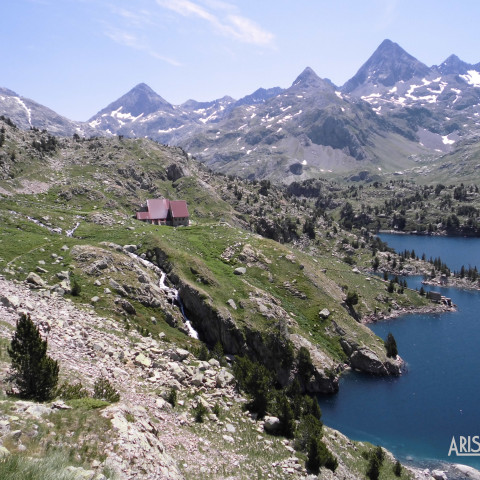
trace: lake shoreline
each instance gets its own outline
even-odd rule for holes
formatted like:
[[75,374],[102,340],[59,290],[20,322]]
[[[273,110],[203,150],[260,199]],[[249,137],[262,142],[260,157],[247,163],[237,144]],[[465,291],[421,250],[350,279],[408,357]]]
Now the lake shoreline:
[[454,303],[450,306],[442,304],[437,304],[433,305],[429,305],[420,307],[403,307],[397,310],[393,310],[387,314],[383,313],[374,313],[361,318],[361,323],[366,325],[397,318],[404,315],[417,314],[438,314],[457,311],[457,307]]

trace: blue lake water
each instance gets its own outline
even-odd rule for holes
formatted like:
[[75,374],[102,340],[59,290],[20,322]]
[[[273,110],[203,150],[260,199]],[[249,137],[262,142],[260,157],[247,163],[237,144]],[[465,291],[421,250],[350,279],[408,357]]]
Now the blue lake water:
[[[436,315],[414,314],[371,325],[372,330],[384,340],[390,331],[395,336],[400,355],[407,363],[407,372],[400,377],[383,379],[352,372],[341,378],[339,394],[319,398],[325,424],[337,429],[356,440],[367,441],[386,447],[403,460],[410,458],[420,463],[431,460],[439,460],[467,464],[480,469],[480,457],[467,457],[447,456],[452,437],[480,435],[480,292],[446,288],[432,287],[451,298],[458,307],[458,311]],[[480,239],[433,237],[421,237],[406,235],[382,235],[381,238],[398,251],[413,248],[418,256],[439,257],[452,269],[459,269],[462,264],[480,266]],[[409,277],[407,281],[410,288],[421,287],[421,277]]]

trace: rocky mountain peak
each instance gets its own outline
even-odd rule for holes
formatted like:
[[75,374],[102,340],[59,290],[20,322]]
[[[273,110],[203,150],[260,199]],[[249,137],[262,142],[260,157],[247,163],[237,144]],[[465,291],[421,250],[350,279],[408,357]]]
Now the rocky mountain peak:
[[251,105],[260,104],[265,102],[269,99],[280,94],[284,90],[279,87],[274,87],[269,89],[261,88],[257,89],[256,91],[242,98],[236,102],[235,106],[246,105]]
[[155,112],[159,110],[173,110],[173,106],[159,95],[145,83],[140,83],[133,88],[128,92],[117,100],[110,104],[96,115],[93,118],[116,111],[120,109],[122,114],[129,114],[134,117],[136,117],[142,114],[147,115]]
[[388,87],[392,86],[399,81],[407,81],[414,77],[418,76],[422,77],[428,75],[430,69],[424,64],[409,54],[397,44],[386,38],[380,45],[368,60],[358,71],[342,88],[343,91],[349,93],[365,83],[376,84],[381,84]]
[[333,87],[330,81],[320,78],[311,67],[306,67],[301,74],[297,77],[293,83],[291,88],[295,87],[306,88],[313,88],[332,89]]
[[465,74],[473,66],[463,61],[456,55],[452,54],[438,67],[439,72],[446,75],[451,74]]

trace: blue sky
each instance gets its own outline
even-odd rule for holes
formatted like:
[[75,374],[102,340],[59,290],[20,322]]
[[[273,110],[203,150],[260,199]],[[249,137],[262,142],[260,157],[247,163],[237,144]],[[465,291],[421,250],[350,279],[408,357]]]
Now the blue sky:
[[453,52],[469,63],[480,63],[480,35],[477,30],[480,19],[480,2],[475,0],[322,0],[5,0],[0,11],[0,39],[1,51],[0,86],[9,88],[74,120],[85,120],[141,82],[145,82],[170,103],[179,104],[191,98],[202,102],[229,95],[237,99],[261,87],[288,87],[307,65],[313,68],[320,77],[329,78],[339,86],[351,78],[385,38],[390,38],[426,65],[440,64]]

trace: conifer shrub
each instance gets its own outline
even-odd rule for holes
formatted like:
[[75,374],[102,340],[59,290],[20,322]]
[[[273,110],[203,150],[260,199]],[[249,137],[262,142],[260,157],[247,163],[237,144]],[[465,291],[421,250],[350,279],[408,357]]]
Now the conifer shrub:
[[70,384],[67,380],[57,389],[56,397],[57,396],[65,400],[71,400],[89,397],[89,391],[85,388],[81,382],[78,382],[74,384]]
[[29,314],[23,314],[17,322],[16,329],[9,348],[8,353],[11,359],[11,373],[8,379],[15,384],[18,389],[20,398],[36,400],[41,402],[51,400],[55,396],[58,379],[59,367],[58,362],[47,355],[47,341],[42,339],[39,330],[31,319]]
[[300,419],[296,433],[294,445],[296,450],[301,451],[307,454],[310,443],[313,438],[321,438],[323,433],[322,430],[322,422],[317,419],[317,418],[310,414],[306,414]]
[[249,410],[258,414],[259,418],[263,418],[271,404],[273,397],[273,392],[274,388],[272,375],[270,371],[260,364],[252,361],[245,357],[237,357],[233,366],[233,371],[238,383],[239,387],[249,394],[251,400],[245,405]]
[[93,398],[106,401],[110,403],[115,403],[120,400],[120,396],[119,392],[115,389],[107,378],[103,377],[99,377],[95,382],[94,387]]
[[385,456],[383,449],[379,445],[369,452],[368,457],[369,460],[366,473],[367,477],[371,480],[378,480],[379,478],[380,472]]
[[358,304],[359,296],[358,298],[358,293],[354,291],[349,291],[347,294],[345,302],[347,306],[352,307],[357,304]]
[[169,392],[167,398],[167,400],[174,408],[177,404],[177,393],[176,389],[172,387]]
[[400,477],[402,473],[402,467],[401,463],[397,460],[393,467],[393,472],[395,476]]
[[317,437],[312,437],[309,442],[307,458],[306,465],[307,470],[315,474],[319,473],[320,468],[324,466],[334,472],[338,465],[338,461],[328,449],[324,443]]
[[200,402],[198,402],[197,406],[193,408],[192,409],[193,414],[196,422],[198,423],[202,423],[204,422],[204,418],[205,416],[208,412],[207,408]]
[[314,368],[309,350],[305,347],[302,346],[298,351],[297,356],[297,367],[300,378],[306,383],[308,382],[314,371]]
[[275,412],[277,417],[280,421],[280,429],[279,434],[284,436],[287,438],[294,438],[296,429],[295,415],[290,402],[286,395],[282,392],[278,392],[276,404],[277,403]]

